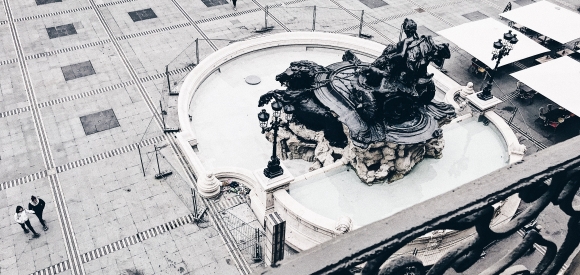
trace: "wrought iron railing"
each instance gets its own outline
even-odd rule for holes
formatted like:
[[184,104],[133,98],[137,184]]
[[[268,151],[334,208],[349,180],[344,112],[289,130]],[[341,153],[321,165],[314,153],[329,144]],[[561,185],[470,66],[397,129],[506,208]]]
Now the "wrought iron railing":
[[[520,231],[534,220],[550,203],[558,207],[568,219],[566,236],[562,244],[558,246],[542,233],[532,230],[525,235],[520,243],[498,261],[494,262],[479,274],[501,274],[505,275],[522,274],[580,274],[579,264],[580,256],[572,254],[580,242],[580,206],[573,206],[574,199],[580,187],[580,137],[576,137],[527,157],[524,161],[498,170],[446,193],[402,211],[392,216],[351,232],[299,254],[287,258],[276,266],[256,271],[255,274],[355,274],[385,274],[426,274],[430,275],[443,274],[451,268],[464,274],[478,274],[468,269],[479,260],[486,246]],[[398,250],[415,239],[433,230],[448,229],[463,230],[474,227],[477,232],[473,238],[467,239],[445,254],[430,268],[424,267],[419,259],[412,255],[390,257]],[[494,214],[493,204],[501,201],[516,193],[528,207],[510,221],[490,230],[490,223]],[[513,264],[535,245],[543,247],[545,252],[542,258],[535,267],[526,267]],[[566,271],[562,271],[565,262],[573,257],[572,262]]]

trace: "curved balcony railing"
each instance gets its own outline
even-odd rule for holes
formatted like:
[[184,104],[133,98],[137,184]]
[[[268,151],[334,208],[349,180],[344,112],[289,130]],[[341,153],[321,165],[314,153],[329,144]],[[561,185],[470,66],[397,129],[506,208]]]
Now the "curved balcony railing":
[[[580,207],[572,205],[580,186],[580,137],[576,137],[526,157],[525,161],[498,170],[444,194],[400,212],[392,216],[356,230],[286,259],[274,267],[256,270],[255,274],[354,274],[355,270],[357,274],[425,274],[430,275],[443,274],[450,269],[470,275],[469,269],[480,257],[485,247],[518,232],[537,218],[549,204],[559,207],[567,221],[561,221],[567,225],[565,240],[559,246],[542,233],[532,230],[525,234],[520,243],[501,258],[479,274],[567,274],[580,274],[580,254],[572,255],[580,242]],[[425,268],[419,259],[410,254],[391,257],[399,249],[421,236],[434,230],[449,229],[462,230],[475,227],[476,233],[473,238],[466,239],[444,255],[432,266]],[[493,204],[506,199],[516,193],[528,207],[509,222],[490,229],[490,222],[494,215]],[[513,265],[533,246],[540,246],[546,251],[536,266]],[[569,258],[573,258],[569,266],[565,265]]]

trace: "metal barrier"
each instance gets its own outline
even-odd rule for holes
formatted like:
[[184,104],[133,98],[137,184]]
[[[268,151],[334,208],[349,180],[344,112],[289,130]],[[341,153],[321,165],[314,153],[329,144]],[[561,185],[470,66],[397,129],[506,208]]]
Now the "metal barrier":
[[263,255],[265,235],[261,228],[256,228],[250,225],[226,210],[221,212],[221,217],[227,228],[233,237],[239,250],[251,261],[257,262],[263,260]]

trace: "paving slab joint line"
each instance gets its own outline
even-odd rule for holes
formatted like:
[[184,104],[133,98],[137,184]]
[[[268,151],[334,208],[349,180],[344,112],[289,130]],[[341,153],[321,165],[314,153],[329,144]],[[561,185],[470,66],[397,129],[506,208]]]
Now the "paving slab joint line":
[[[51,169],[38,172],[16,179],[10,181],[4,182],[0,184],[0,191],[33,181],[55,174],[64,172],[74,168],[86,165],[118,155],[125,149],[125,153],[131,152],[137,148],[137,145],[146,146],[166,140],[164,134],[156,137],[136,143],[132,144],[99,154],[89,157],[75,161],[59,166],[55,167]],[[53,171],[54,173],[49,172]]]
[[187,224],[191,224],[193,221],[193,214],[189,214],[187,215],[170,221],[137,233],[101,247],[92,250],[82,254],[81,257],[83,263],[86,263],[117,251],[147,240],[170,231],[181,227]]
[[64,261],[56,264],[40,270],[39,270],[29,274],[31,275],[52,275],[60,273],[70,269],[70,263],[69,259]]
[[[292,31],[284,24],[272,14],[273,13],[268,12],[268,16],[278,23],[285,31],[290,32]],[[255,4],[263,10],[265,11],[265,7],[260,3],[256,0],[252,0]]]
[[[10,33],[12,37],[12,42],[19,60],[19,65],[20,71],[24,84],[24,88],[29,104],[32,109],[33,122],[38,140],[40,144],[41,152],[45,167],[48,169],[54,168],[54,162],[40,112],[37,106],[37,99],[34,91],[27,64],[25,61],[23,50],[10,6],[9,0],[3,0],[5,13],[9,23]],[[71,263],[72,274],[77,275],[84,275],[85,273],[79,258],[78,248],[70,220],[69,221],[68,211],[57,175],[53,175],[49,177],[49,183],[56,207],[66,252]]]
[[22,18],[13,19],[13,22],[32,20],[47,17],[58,15],[66,14],[80,11],[92,9],[92,7],[88,6],[89,7],[84,7],[67,10],[55,12],[44,14],[37,15],[24,17]]
[[209,212],[211,213],[210,217],[211,217],[226,245],[230,254],[234,260],[239,271],[244,275],[250,274],[252,271],[249,265],[245,259],[241,254],[234,237],[232,235],[219,212],[216,208],[216,206],[211,199],[204,199]]

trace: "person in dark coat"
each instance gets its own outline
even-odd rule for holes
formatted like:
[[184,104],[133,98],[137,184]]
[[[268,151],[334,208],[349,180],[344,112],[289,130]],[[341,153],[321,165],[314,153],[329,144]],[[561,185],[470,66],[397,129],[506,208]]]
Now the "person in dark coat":
[[45,202],[41,199],[40,198],[35,196],[31,196],[31,201],[28,205],[28,210],[33,210],[35,214],[38,218],[43,227],[44,231],[47,231],[48,229],[45,222],[42,217],[43,211],[45,206]]
[[26,210],[21,206],[17,206],[15,215],[14,216],[15,221],[20,224],[24,231],[24,233],[29,233],[29,229],[33,232],[34,236],[32,237],[37,238],[40,236],[34,229],[31,225],[29,219],[28,214],[34,214],[35,212],[31,210]]

